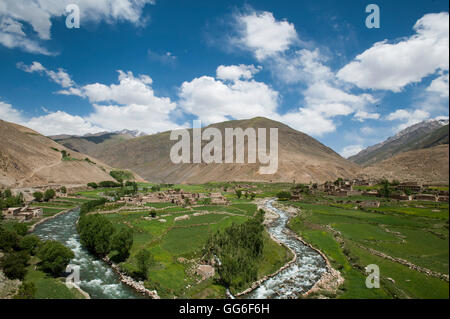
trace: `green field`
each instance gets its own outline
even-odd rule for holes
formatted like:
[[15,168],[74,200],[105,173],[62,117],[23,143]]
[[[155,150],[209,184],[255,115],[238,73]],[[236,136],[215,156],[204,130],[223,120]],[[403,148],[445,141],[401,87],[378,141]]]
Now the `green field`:
[[[291,220],[290,227],[306,240],[326,254],[336,269],[340,270],[346,280],[343,288],[337,297],[342,298],[449,298],[449,285],[446,281],[409,268],[399,262],[380,257],[370,253],[367,249],[372,249],[394,258],[402,259],[432,271],[448,275],[449,269],[448,203],[383,201],[379,208],[367,210],[355,209],[355,203],[336,203],[332,201],[324,202],[323,197],[320,201],[310,198],[303,202],[295,202],[287,203],[300,209],[300,215]],[[367,289],[364,284],[365,280],[364,267],[370,264],[377,264],[380,269],[381,285],[380,289]]]
[[[136,268],[134,256],[140,249],[144,248],[149,250],[156,259],[148,274],[149,279],[145,284],[150,288],[156,288],[161,296],[166,298],[175,297],[184,297],[191,298],[197,296],[216,298],[225,298],[225,288],[217,284],[213,278],[199,282],[199,276],[193,272],[201,257],[201,253],[206,242],[211,233],[227,228],[233,223],[242,223],[255,214],[257,206],[248,201],[226,206],[203,206],[190,208],[178,207],[166,207],[160,204],[149,204],[148,207],[158,207],[157,214],[161,218],[150,220],[143,219],[151,212],[124,212],[104,215],[119,229],[126,227],[133,230],[134,241],[130,256],[127,261],[121,264],[123,269],[131,271]],[[258,276],[261,277],[277,270],[291,258],[290,253],[287,249],[278,245],[265,234],[263,259],[259,265]],[[176,217],[190,215],[189,219],[175,221]],[[208,212],[209,213],[196,216],[192,214]],[[165,219],[163,224],[159,219]]]

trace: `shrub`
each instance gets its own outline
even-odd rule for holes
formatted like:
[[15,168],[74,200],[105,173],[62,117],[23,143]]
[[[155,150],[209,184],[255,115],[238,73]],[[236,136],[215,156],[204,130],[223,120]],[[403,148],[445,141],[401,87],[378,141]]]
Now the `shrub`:
[[16,279],[23,280],[26,274],[27,270],[26,268],[29,260],[29,255],[24,251],[19,252],[14,252],[6,254],[1,260],[0,265],[3,270],[4,274],[10,279]]
[[17,293],[14,297],[14,299],[34,299],[34,296],[36,292],[36,288],[34,283],[32,282],[22,282],[22,283]]
[[95,189],[99,186],[94,182],[91,182],[87,184],[88,187],[92,187],[91,188]]

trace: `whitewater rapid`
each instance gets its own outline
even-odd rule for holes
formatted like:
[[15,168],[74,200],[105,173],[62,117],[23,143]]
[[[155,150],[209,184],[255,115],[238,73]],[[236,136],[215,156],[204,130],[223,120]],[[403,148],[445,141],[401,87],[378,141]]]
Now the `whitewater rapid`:
[[114,299],[145,298],[130,287],[121,282],[118,276],[106,263],[92,255],[81,245],[78,234],[76,230],[76,225],[79,215],[79,210],[77,209],[48,220],[39,225],[34,229],[33,233],[46,240],[55,240],[60,242],[72,250],[75,256],[70,262],[70,264],[80,266],[80,288],[89,294],[92,299]]
[[288,229],[287,224],[289,220],[289,214],[282,210],[276,208],[272,205],[275,200],[268,200],[265,205],[268,209],[274,212],[279,216],[268,228],[268,232],[275,238],[293,250],[297,255],[295,261],[287,268],[265,281],[257,288],[243,297],[251,299],[288,299],[297,298],[302,294],[312,288],[326,270],[326,263],[323,257],[317,252],[296,238],[292,231]]

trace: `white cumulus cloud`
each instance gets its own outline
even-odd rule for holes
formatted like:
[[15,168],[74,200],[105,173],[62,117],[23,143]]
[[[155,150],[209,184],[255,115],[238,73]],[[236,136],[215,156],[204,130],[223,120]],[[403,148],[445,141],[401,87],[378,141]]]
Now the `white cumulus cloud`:
[[[244,119],[259,116],[266,116],[270,117],[274,115],[278,106],[278,93],[264,83],[255,81],[253,79],[241,80],[239,78],[251,76],[251,72],[246,76],[242,72],[242,67],[236,66],[236,68],[230,67],[219,67],[217,71],[218,77],[229,79],[233,79],[234,81],[228,82],[208,76],[203,76],[182,84],[179,92],[180,104],[184,110],[195,115],[206,124],[232,119]],[[230,70],[238,70],[238,72],[230,72]]]
[[438,70],[449,70],[449,15],[447,11],[440,13],[427,14],[417,21],[413,28],[416,34],[395,43],[390,43],[386,40],[375,44],[370,48],[357,56],[353,61],[343,67],[337,74],[338,78],[354,84],[363,89],[373,89],[390,90],[394,92],[400,92],[407,84],[420,82],[425,77],[434,73]]
[[[2,0],[0,3],[0,43],[9,48],[19,48],[32,53],[53,54],[40,45],[39,40],[47,40],[51,39],[52,18],[59,17],[65,15],[67,5],[72,4],[76,4],[80,10],[80,19],[81,23],[91,21],[97,22],[104,21],[111,24],[117,21],[126,21],[138,26],[144,24],[145,20],[141,18],[143,8],[148,4],[153,4],[155,0],[57,0],[23,0],[19,1],[15,0]],[[30,37],[35,34],[26,35],[23,28],[24,23],[29,24],[37,36],[37,39]]]
[[256,12],[254,11],[248,14],[238,15],[236,19],[238,24],[239,39],[237,39],[238,44],[249,50],[253,51],[257,60],[262,60],[268,57],[273,56],[288,49],[291,44],[295,43],[298,39],[297,33],[293,24],[286,21],[277,21],[271,12]]

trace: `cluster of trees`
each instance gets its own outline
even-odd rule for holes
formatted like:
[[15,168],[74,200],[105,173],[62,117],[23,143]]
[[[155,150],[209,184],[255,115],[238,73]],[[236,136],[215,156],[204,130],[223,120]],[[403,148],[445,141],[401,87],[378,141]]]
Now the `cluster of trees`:
[[77,229],[80,236],[80,243],[92,253],[99,256],[105,256],[112,252],[111,259],[116,262],[120,262],[124,261],[129,257],[129,253],[133,243],[133,233],[131,229],[119,230],[115,230],[113,225],[106,217],[99,214],[86,215],[86,213],[98,206],[104,204],[104,198],[84,204],[94,203],[84,207],[77,225]]
[[134,179],[134,177],[132,173],[128,171],[118,170],[114,171],[110,171],[110,176],[114,178],[117,182],[122,183],[123,183],[124,180],[130,180]]
[[247,200],[250,196],[251,201],[252,200],[255,198],[256,194],[252,192],[246,191],[240,190],[242,189],[239,189],[235,190],[236,195],[239,200],[243,195]]
[[20,192],[17,196],[13,196],[10,190],[8,189],[7,189],[3,191],[0,191],[0,209],[4,209],[5,208],[22,206],[23,204],[23,194],[21,193]]
[[[34,192],[33,195],[34,199],[39,202],[44,201],[48,201],[52,199],[56,196],[56,192],[52,189],[48,189],[43,193],[39,191]],[[66,192],[66,188],[64,186],[64,190],[63,188],[62,191]]]
[[[297,191],[301,193],[308,194],[310,194],[310,189],[308,185],[302,184],[296,184],[292,189]],[[311,186],[315,189],[317,189],[317,185],[316,183]]]
[[101,206],[105,204],[107,200],[104,198],[100,198],[98,199],[89,201],[82,204],[80,208],[80,215],[83,215],[89,212],[94,210],[96,207]]
[[122,197],[128,195],[134,195],[138,193],[138,186],[136,182],[133,182],[127,181],[124,186],[123,186],[119,189],[114,189],[116,190],[112,191],[105,192],[105,195],[109,196],[114,197],[115,200],[119,200],[121,196]]
[[[56,241],[42,241],[38,236],[31,234],[27,234],[27,225],[16,223],[8,223],[8,228],[4,225],[0,225],[0,250],[5,254],[0,261],[0,266],[4,274],[10,279],[15,279],[24,280],[30,260],[31,256],[36,256],[39,260],[38,267],[43,271],[55,277],[59,276],[63,273],[69,262],[74,256],[73,252],[62,244]],[[23,281],[16,298],[33,298],[35,290],[34,284]]]
[[98,183],[98,184],[94,182],[87,183],[87,186],[91,188],[95,189],[99,187],[105,188],[109,188],[122,187],[123,185],[124,184],[112,181],[102,181]]
[[258,264],[262,255],[264,244],[263,235],[264,229],[263,225],[264,215],[264,211],[260,210],[255,217],[240,225],[234,224],[223,231],[219,231],[208,238],[205,248],[205,255],[209,258],[216,256],[220,261],[220,265],[218,271],[221,283],[230,288],[237,289],[245,288],[249,284],[257,279],[258,271]]
[[292,196],[290,192],[288,191],[281,191],[276,194],[278,195],[276,195],[279,200],[287,200],[291,199]]

